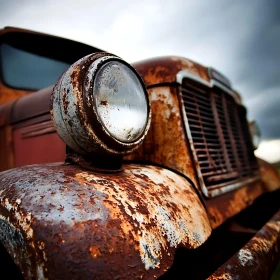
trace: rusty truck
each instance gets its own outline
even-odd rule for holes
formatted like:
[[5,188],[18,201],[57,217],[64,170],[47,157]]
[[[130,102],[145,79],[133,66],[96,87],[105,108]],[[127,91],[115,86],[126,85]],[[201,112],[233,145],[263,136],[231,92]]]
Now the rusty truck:
[[171,56],[154,58],[130,64],[114,54],[71,40],[13,27],[7,27],[0,30],[0,240],[1,268],[3,275],[10,275],[10,279],[269,279],[279,260],[280,213],[279,209],[280,179],[275,169],[268,163],[255,157],[257,135],[250,133],[245,107],[239,94],[231,84],[230,80],[214,68],[203,66],[186,58]]

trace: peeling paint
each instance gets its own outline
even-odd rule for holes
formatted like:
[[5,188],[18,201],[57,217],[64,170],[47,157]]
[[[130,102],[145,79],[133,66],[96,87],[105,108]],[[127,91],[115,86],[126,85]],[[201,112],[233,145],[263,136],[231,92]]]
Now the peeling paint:
[[246,249],[242,249],[238,252],[239,260],[242,266],[251,265],[253,264],[253,256],[251,252],[249,251],[251,250]]
[[10,213],[11,218],[10,222],[15,224],[23,234],[27,248],[33,252],[31,260],[34,274],[38,277],[42,276],[55,279],[59,278],[60,273],[74,279],[77,271],[85,278],[94,277],[101,279],[111,279],[111,273],[123,275],[123,279],[147,278],[161,275],[172,265],[176,247],[197,248],[208,238],[211,230],[206,213],[190,183],[182,177],[168,170],[158,167],[129,164],[124,166],[122,172],[114,174],[106,174],[84,171],[73,165],[52,164],[43,166],[37,165],[6,171],[0,174],[1,205]]

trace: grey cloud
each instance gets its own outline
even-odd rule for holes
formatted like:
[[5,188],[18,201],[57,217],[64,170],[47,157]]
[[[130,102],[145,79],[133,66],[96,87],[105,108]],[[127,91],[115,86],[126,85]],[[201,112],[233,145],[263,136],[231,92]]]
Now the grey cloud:
[[267,89],[259,94],[254,96],[249,97],[246,102],[249,106],[249,119],[256,119],[259,124],[261,129],[262,137],[269,139],[279,138],[279,123],[280,117],[279,119],[280,103],[280,86],[268,89]]
[[131,62],[137,60],[160,55],[175,55],[187,57],[204,65],[214,67],[226,75],[231,80],[233,85],[242,95],[249,112],[249,117],[257,120],[260,124],[263,134],[263,138],[280,138],[280,127],[277,122],[280,118],[280,99],[280,66],[280,1],[276,0],[237,0],[233,1],[217,0],[210,1],[206,0],[189,1],[183,0],[172,1],[162,0],[149,1],[145,0],[138,2],[126,0],[112,1],[103,1],[85,0],[80,3],[74,0],[62,1],[45,0],[39,1],[32,1],[0,0],[1,5],[0,18],[0,25],[17,25],[66,37],[94,45],[112,52]]

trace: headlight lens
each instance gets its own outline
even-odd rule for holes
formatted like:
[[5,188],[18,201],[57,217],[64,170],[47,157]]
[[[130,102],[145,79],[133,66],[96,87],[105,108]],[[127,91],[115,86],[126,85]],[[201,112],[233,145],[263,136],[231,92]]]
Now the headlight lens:
[[250,131],[252,139],[252,142],[255,149],[257,149],[260,143],[261,139],[261,134],[260,129],[257,123],[255,122],[257,121],[251,121],[249,124]]
[[146,126],[148,118],[148,102],[143,87],[135,73],[127,66],[119,61],[108,61],[96,72],[93,89],[95,105],[97,113],[102,123],[108,132],[116,139],[123,142],[132,142],[141,136]]

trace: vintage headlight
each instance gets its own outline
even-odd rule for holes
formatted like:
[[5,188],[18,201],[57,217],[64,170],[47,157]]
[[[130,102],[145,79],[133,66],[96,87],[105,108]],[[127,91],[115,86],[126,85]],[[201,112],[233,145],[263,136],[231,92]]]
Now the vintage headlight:
[[132,142],[139,138],[143,132],[147,123],[148,113],[147,98],[144,91],[143,86],[134,71],[120,61],[109,61],[100,67],[99,71],[96,73],[93,86],[94,102],[98,115],[103,125],[112,136],[118,140],[124,142]]
[[72,65],[62,76],[54,88],[52,98],[52,116],[56,130],[65,143],[77,153],[89,157],[102,157],[110,155],[123,155],[128,153],[137,148],[144,138],[148,130],[150,122],[150,107],[147,93],[144,85],[138,73],[127,63],[118,57],[110,54],[102,53],[96,53],[83,58]]
[[261,134],[260,129],[258,125],[255,120],[249,122],[249,126],[252,140],[252,143],[254,147],[254,149],[257,149],[261,141]]

